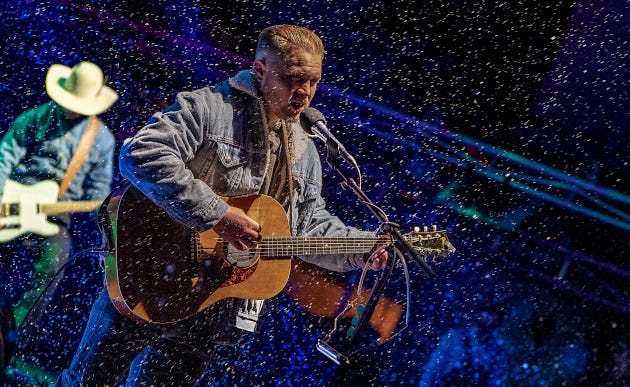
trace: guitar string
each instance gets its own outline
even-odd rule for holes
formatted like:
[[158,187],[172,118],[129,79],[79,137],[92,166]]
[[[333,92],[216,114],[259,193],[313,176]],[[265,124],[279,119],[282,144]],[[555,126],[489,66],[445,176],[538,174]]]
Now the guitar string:
[[[373,238],[364,238],[354,239],[344,238],[334,239],[336,238],[329,239],[307,238],[283,237],[263,237],[262,241],[258,244],[271,245],[280,245],[285,244],[289,246],[304,244],[314,245],[318,244],[329,245],[348,245],[350,246],[358,244],[373,244],[380,241],[391,242],[391,239]],[[415,239],[407,239],[408,242],[414,243],[420,241],[439,241],[441,237],[431,237],[433,238]],[[222,238],[211,238],[216,243],[222,243],[226,241]]]
[[[329,238],[305,238],[283,237],[266,237],[254,250],[260,253],[277,252],[290,252],[295,250],[320,252],[331,251],[336,253],[349,252],[364,251],[366,252],[373,248],[374,244],[381,239],[375,238],[345,238],[341,239]],[[225,241],[221,238],[214,239],[220,243]],[[205,252],[212,249],[202,248],[201,251]]]
[[[292,251],[296,250],[307,251],[315,250],[317,252],[321,251],[346,252],[369,251],[377,242],[382,241],[391,243],[391,240],[380,238],[311,238],[307,237],[303,238],[281,236],[279,237],[265,237],[255,250],[259,252]],[[215,248],[200,247],[200,252],[214,251]],[[212,238],[217,243],[226,243],[222,238]],[[439,240],[439,237],[424,238],[425,242],[431,239]],[[411,238],[413,243],[415,241]]]

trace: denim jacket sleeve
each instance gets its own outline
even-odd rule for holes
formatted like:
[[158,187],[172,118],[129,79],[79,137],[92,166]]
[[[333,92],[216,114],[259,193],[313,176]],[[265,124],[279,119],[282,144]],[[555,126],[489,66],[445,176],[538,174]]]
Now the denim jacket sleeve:
[[221,121],[221,116],[230,113],[222,110],[222,102],[218,96],[206,89],[200,91],[179,93],[175,103],[164,111],[154,115],[145,126],[123,144],[120,153],[120,173],[149,198],[166,211],[173,219],[197,231],[204,231],[214,226],[224,216],[228,206],[206,183],[195,177],[186,164],[194,158],[198,150],[203,146],[207,130]]
[[[347,226],[337,217],[332,215],[325,207],[325,200],[320,196],[313,202],[314,211],[310,226],[307,235],[312,236],[340,237],[344,238],[349,237],[374,237],[374,233],[367,231],[362,231],[353,227]],[[299,257],[303,260],[336,272],[344,272],[363,268],[365,261],[364,254],[336,254],[334,255],[318,255]]]
[[8,180],[13,169],[24,156],[26,153],[25,147],[19,143],[15,135],[15,128],[12,127],[4,136],[0,144],[0,197],[1,197],[7,180]]
[[[295,176],[300,182],[299,193],[296,205],[297,212],[296,231],[299,235],[311,237],[373,237],[374,233],[367,231],[362,231],[356,228],[345,225],[343,221],[329,212],[326,207],[326,202],[321,195],[323,182],[321,161],[315,146],[310,140],[302,160],[296,167]],[[313,255],[299,257],[303,260],[333,271],[343,272],[362,268],[365,262],[364,254],[336,254],[334,255]]]
[[83,182],[83,200],[103,200],[110,193],[113,176],[113,160],[115,148],[115,138],[109,129],[102,123],[101,124],[97,137],[94,142],[91,151],[96,155],[89,157],[95,161],[89,165],[89,169]]

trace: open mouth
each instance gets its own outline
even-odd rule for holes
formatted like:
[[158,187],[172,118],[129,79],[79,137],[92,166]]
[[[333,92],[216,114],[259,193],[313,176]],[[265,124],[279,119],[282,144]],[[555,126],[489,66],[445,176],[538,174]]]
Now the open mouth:
[[291,100],[290,105],[294,110],[298,111],[302,109],[306,106],[306,103],[296,102]]

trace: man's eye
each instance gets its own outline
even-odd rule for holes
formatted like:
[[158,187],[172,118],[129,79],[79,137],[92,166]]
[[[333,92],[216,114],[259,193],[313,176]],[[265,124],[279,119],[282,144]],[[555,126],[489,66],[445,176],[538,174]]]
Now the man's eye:
[[318,84],[320,80],[320,79],[316,78],[310,79],[305,77],[301,75],[288,75],[284,77],[287,81],[296,84],[301,84],[308,83],[311,85],[309,86],[314,86]]

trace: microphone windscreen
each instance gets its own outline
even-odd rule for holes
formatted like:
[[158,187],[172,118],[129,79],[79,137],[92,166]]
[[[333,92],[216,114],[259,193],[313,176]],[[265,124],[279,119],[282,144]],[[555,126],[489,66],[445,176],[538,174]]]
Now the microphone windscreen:
[[322,121],[325,125],[326,124],[326,120],[324,116],[321,112],[316,109],[312,107],[307,107],[302,113],[302,117],[308,125],[309,127],[313,125],[313,124],[318,121]]

